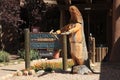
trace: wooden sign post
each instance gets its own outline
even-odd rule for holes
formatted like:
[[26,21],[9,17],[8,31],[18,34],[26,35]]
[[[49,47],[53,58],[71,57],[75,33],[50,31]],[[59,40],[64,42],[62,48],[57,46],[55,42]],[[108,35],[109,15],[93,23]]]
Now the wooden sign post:
[[65,70],[66,72],[67,68],[67,35],[63,35],[63,70]]
[[30,37],[30,33],[29,29],[25,29],[25,68],[28,69],[30,68],[30,39],[29,41]]

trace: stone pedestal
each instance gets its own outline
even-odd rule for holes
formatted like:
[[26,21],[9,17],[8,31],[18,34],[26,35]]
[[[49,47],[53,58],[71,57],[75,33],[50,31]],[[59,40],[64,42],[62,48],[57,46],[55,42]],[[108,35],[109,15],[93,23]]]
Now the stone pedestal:
[[76,65],[78,66],[73,66],[72,69],[72,73],[75,74],[83,74],[81,75],[85,74],[89,74],[93,72],[85,65]]

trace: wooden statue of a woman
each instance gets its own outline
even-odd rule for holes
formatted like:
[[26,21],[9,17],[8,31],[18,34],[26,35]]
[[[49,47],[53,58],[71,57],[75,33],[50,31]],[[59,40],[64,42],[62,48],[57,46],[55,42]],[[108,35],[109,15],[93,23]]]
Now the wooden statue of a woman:
[[[71,14],[70,23],[61,29],[56,31],[57,34],[68,35],[69,35],[69,39],[71,50],[71,54],[74,64],[72,71],[74,73],[78,73],[83,74],[91,71],[85,66],[86,62],[88,59],[88,54],[86,46],[85,38],[84,33],[84,28],[83,30],[84,25],[83,24],[83,20],[82,16],[80,12],[76,6],[70,6],[69,8],[70,16]],[[74,68],[78,67],[77,68],[77,69]]]

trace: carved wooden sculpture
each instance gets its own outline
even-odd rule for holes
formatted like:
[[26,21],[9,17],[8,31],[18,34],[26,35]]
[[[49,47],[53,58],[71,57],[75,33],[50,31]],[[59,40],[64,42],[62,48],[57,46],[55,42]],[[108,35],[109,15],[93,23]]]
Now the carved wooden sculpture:
[[[70,23],[61,29],[56,31],[57,34],[68,35],[69,35],[69,39],[71,50],[71,55],[74,62],[74,66],[79,66],[86,64],[86,62],[88,59],[88,54],[86,46],[84,31],[83,19],[81,14],[80,12],[76,6],[71,6],[70,5],[69,10],[71,16]],[[87,69],[87,67],[84,68],[88,70],[87,73],[88,72],[91,71]],[[82,71],[83,74],[86,73],[86,71]],[[78,71],[79,70],[74,70],[77,71]],[[81,69],[80,67],[78,68]],[[77,73],[79,72],[75,72]]]

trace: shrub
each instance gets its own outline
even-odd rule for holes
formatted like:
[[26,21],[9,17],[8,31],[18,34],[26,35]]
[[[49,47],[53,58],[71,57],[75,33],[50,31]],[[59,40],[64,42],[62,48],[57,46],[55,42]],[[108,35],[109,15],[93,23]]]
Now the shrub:
[[10,54],[8,52],[4,51],[0,51],[0,62],[9,62],[10,60]]
[[[40,56],[38,51],[36,50],[30,50],[30,60],[40,59]],[[18,54],[21,58],[25,59],[25,50],[18,50]]]
[[54,70],[52,68],[48,67],[43,70],[46,72],[52,72]]

